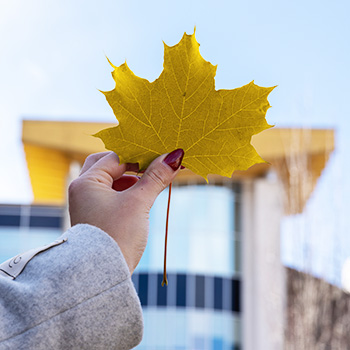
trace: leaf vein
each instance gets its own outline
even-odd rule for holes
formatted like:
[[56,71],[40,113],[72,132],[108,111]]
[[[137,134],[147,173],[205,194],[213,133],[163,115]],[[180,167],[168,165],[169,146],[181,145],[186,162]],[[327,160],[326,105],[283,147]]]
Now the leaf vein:
[[240,112],[246,107],[250,105],[260,99],[266,95],[268,95],[268,92],[263,94],[254,100],[253,100],[245,106],[241,108],[234,113],[229,116],[215,127],[207,133],[207,134],[200,138],[190,146],[187,150],[187,152],[197,144],[205,138],[210,134],[217,130],[220,126],[230,119],[232,118]]

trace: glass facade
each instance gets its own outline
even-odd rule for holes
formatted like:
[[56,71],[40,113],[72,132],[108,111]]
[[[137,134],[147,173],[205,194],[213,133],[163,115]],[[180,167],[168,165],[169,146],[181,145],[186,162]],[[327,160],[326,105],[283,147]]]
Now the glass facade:
[[143,307],[145,326],[145,334],[142,342],[138,349],[198,349],[202,350],[209,349],[213,350],[220,349],[239,349],[240,337],[240,280],[214,276],[168,273],[169,286],[161,287],[162,273],[134,273],[132,277]]
[[144,338],[138,350],[158,349],[167,350],[187,349],[216,350],[239,349],[241,344],[240,291],[240,185],[229,183],[228,186],[221,185],[190,185],[173,187],[170,212],[167,257],[168,287],[161,287],[162,280],[165,226],[168,192],[164,191],[156,201],[150,215],[150,230],[149,243],[133,278],[134,283],[139,295],[144,312],[145,330]]

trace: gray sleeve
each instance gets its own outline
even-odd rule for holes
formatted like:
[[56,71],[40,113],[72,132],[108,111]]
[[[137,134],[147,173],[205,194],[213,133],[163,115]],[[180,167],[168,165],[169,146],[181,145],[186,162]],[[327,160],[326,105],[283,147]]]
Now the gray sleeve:
[[65,242],[42,251],[30,259],[21,273],[14,280],[0,273],[0,350],[15,349],[38,350],[45,349],[95,349],[132,349],[142,340],[143,324],[141,306],[130,276],[129,269],[117,244],[106,233],[95,227],[85,224],[73,226],[60,238],[69,238]]

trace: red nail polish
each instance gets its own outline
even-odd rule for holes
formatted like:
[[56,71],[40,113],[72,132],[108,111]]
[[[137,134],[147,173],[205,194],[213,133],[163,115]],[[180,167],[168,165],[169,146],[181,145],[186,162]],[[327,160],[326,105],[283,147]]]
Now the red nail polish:
[[169,166],[175,171],[180,167],[184,154],[184,153],[183,149],[176,149],[167,155],[163,162]]

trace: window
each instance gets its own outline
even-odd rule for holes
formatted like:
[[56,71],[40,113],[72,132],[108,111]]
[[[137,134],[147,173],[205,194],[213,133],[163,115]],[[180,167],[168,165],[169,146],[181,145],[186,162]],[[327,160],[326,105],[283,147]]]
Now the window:
[[[167,271],[188,272],[227,276],[229,277],[240,272],[240,197],[239,186],[235,184],[231,187],[204,185],[178,186],[173,188],[171,202],[169,223]],[[144,255],[141,260],[138,271],[163,271],[163,261],[165,225],[168,191],[163,191],[155,203],[151,211],[149,241]]]

